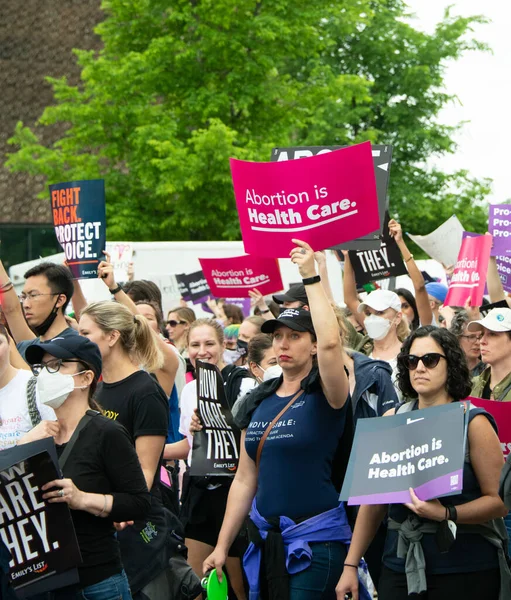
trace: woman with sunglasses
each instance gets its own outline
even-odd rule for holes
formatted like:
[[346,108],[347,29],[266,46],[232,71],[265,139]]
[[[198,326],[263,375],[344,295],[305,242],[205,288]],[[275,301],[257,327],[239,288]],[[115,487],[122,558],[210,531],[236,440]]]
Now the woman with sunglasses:
[[182,355],[187,359],[187,333],[191,324],[196,320],[196,317],[194,311],[188,307],[177,307],[170,310],[167,317],[166,328],[170,339]]
[[[499,552],[503,549],[504,539],[500,540],[500,551],[482,533],[469,531],[469,526],[494,523],[496,529],[503,530],[502,518],[507,512],[498,494],[499,477],[502,466],[502,454],[493,418],[481,409],[470,408],[467,445],[463,474],[463,489],[461,494],[423,502],[410,490],[411,502],[406,504],[362,506],[359,512],[350,549],[346,561],[346,565],[357,565],[387,512],[389,525],[383,557],[383,566],[378,592],[380,600],[403,600],[410,597],[428,600],[449,600],[456,598],[467,600],[496,600],[510,596],[500,595]],[[404,396],[411,399],[395,412],[416,411],[460,401],[470,393],[470,378],[467,364],[457,338],[445,329],[428,326],[417,329],[405,342],[398,358],[398,382]],[[398,555],[399,540],[408,540],[408,525],[420,539],[420,547],[409,544],[413,551],[424,556],[427,589],[419,595],[408,596],[410,591],[420,591],[413,588],[413,572],[409,573],[411,590],[408,585],[404,557]],[[457,523],[457,536],[449,551],[441,554],[430,527],[446,520],[447,515]],[[352,593],[354,599],[358,599],[358,584],[355,568],[345,568],[336,590],[338,600],[344,600],[345,594]],[[420,531],[423,524],[428,526],[428,531]]]
[[[76,587],[50,592],[55,600],[89,599],[112,600],[131,600],[131,593],[121,560],[114,522],[125,522],[145,517],[150,507],[150,497],[138,458],[127,431],[120,424],[101,415],[98,411],[99,407],[94,399],[94,393],[102,368],[102,359],[97,345],[79,335],[53,339],[45,343],[36,343],[27,348],[26,357],[37,377],[37,387],[41,402],[55,410],[59,427],[54,437],[59,458],[71,442],[71,450],[62,468],[64,478],[47,482],[42,488],[44,500],[49,503],[68,503],[83,562],[78,567],[80,581]],[[76,439],[70,442],[78,425],[84,425]],[[28,441],[22,438],[19,443]]]

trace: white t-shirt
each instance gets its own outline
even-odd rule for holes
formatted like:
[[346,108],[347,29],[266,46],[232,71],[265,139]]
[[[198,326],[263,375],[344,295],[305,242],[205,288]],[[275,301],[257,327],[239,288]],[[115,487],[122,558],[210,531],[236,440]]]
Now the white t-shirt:
[[189,430],[193,414],[198,405],[197,402],[197,395],[196,391],[197,387],[197,382],[194,380],[186,384],[182,390],[180,401],[180,417],[179,432],[187,438],[190,448],[188,459],[188,464],[191,465],[191,449],[193,445],[193,437]]
[[[29,414],[26,389],[28,381],[32,375],[30,371],[26,370],[20,369],[15,376],[7,385],[0,389],[0,451],[14,446],[23,435],[32,429],[32,425]],[[36,402],[40,413],[43,420],[56,420],[55,412],[51,408],[41,404],[36,390]]]

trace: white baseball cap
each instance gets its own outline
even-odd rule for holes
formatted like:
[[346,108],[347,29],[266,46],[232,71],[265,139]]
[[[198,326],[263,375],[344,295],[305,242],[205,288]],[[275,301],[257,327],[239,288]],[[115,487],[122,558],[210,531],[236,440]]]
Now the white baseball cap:
[[479,331],[484,328],[496,332],[504,332],[511,331],[511,308],[494,308],[488,312],[488,313],[483,319],[470,322],[467,327],[467,330],[472,331]]
[[389,308],[391,308],[399,312],[401,311],[401,302],[398,295],[394,292],[389,290],[384,290],[378,289],[368,294],[365,300],[358,307],[358,312],[363,312],[367,306],[376,311],[384,311]]

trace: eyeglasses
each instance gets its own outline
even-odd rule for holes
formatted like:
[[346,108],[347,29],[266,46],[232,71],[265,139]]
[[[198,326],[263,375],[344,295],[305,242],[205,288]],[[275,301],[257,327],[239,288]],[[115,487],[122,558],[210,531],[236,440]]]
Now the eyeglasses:
[[169,325],[171,327],[177,327],[177,325],[186,325],[188,324],[187,321],[180,320],[180,321],[173,320],[169,320],[168,322],[167,320],[167,325]]
[[459,337],[467,339],[470,343],[479,343],[481,340],[483,336],[480,334],[470,334],[472,335],[461,334]]
[[418,368],[419,361],[423,361],[422,362],[425,368],[430,369],[434,368],[439,364],[441,357],[447,360],[444,355],[437,353],[428,353],[422,356],[411,355],[405,355],[400,357],[401,362],[410,370],[414,370]]
[[25,302],[27,299],[32,301],[37,299],[42,296],[51,296],[60,295],[60,293],[44,293],[32,292],[28,294],[22,293],[18,296],[18,297],[21,302]]
[[60,369],[63,363],[84,363],[77,359],[60,359],[56,358],[48,361],[44,363],[37,364],[33,364],[31,367],[32,372],[36,377],[45,367],[48,372],[52,374],[57,373]]

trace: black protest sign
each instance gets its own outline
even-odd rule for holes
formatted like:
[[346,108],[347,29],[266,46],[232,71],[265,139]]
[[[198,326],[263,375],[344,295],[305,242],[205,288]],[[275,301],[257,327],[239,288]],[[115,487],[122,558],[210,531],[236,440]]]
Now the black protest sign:
[[177,274],[175,275],[178,287],[179,292],[184,301],[190,301],[190,292],[188,286],[187,275],[183,273],[184,274]]
[[60,477],[60,470],[56,467],[57,461],[53,439],[49,438],[39,441],[5,450],[0,453],[0,536],[10,552],[12,559],[9,566],[11,583],[18,597],[22,598],[69,585],[78,582],[78,574],[75,567],[81,563],[81,557],[68,506],[63,503],[48,503],[43,500],[41,486]]
[[211,476],[220,475],[234,476],[238,466],[240,437],[240,431],[234,424],[227,402],[222,375],[216,366],[205,362],[197,361],[196,371],[197,379],[197,394],[199,415],[204,428],[194,435],[192,454],[192,461],[190,473],[193,476]]
[[413,488],[419,499],[425,501],[435,498],[461,493],[463,485],[464,450],[466,431],[465,406],[457,401],[447,405],[406,412],[390,417],[363,419],[358,421],[348,467],[340,498],[352,505],[401,503],[410,502],[409,487]]
[[106,240],[106,224],[105,191],[104,180],[82,180],[49,185],[53,221],[56,237],[65,253],[67,264],[72,272],[74,278],[98,278],[97,269],[105,248]]
[[211,292],[202,270],[182,276],[178,280],[178,286],[180,280],[184,282],[188,291],[187,298],[182,297],[189,301],[196,303],[200,300],[202,301],[205,297],[210,296]]
[[349,256],[354,272],[357,286],[362,286],[368,283],[379,280],[397,276],[407,274],[406,266],[402,259],[400,251],[393,237],[389,236],[388,225],[389,218],[387,213],[384,221],[385,225],[380,249],[366,250],[349,250]]
[[[339,250],[343,249],[345,250],[358,249],[363,250],[374,249],[378,249],[381,244],[382,234],[385,214],[389,207],[387,192],[389,183],[391,160],[392,162],[392,146],[388,145],[372,145],[372,150],[378,200],[380,223],[380,230],[374,232],[365,236],[335,246],[331,249]],[[273,148],[271,157],[271,161],[274,162],[304,158],[326,153],[346,147],[347,146],[305,146],[301,147]]]

